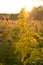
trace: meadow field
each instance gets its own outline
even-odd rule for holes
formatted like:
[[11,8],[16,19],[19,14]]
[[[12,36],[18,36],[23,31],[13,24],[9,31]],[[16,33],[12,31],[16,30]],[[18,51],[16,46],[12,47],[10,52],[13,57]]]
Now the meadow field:
[[[20,13],[18,14],[18,16],[16,15],[16,17],[15,17],[15,15],[13,16],[13,14],[12,15],[5,16],[5,15],[0,15],[0,65],[43,65],[43,10],[42,7],[40,7],[40,11],[38,7],[38,11],[37,8],[35,8],[31,11],[31,13],[27,12],[27,11],[26,12],[24,8],[20,11]],[[18,17],[17,19],[16,17]],[[14,20],[16,18],[16,20]],[[11,17],[10,17],[11,16]],[[10,17],[10,18],[9,17]]]

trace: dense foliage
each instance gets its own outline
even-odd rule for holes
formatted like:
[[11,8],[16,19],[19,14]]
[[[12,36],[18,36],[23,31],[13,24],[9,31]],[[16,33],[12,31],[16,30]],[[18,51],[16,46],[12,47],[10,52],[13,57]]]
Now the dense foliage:
[[40,7],[34,7],[30,13],[30,17],[32,18],[33,16],[33,18],[38,20],[41,21],[43,20],[43,6],[38,6]]
[[23,8],[18,16],[18,20],[17,21],[13,21],[6,19],[5,20],[2,16],[2,19],[0,21],[0,65],[43,65],[43,24],[40,24],[40,22],[36,20],[32,20],[32,18],[30,22],[29,17],[29,16],[27,12],[26,12],[24,8]]

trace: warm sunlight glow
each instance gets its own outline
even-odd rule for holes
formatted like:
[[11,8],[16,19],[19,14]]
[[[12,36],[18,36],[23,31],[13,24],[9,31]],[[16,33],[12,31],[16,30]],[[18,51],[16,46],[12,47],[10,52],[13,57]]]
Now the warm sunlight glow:
[[43,5],[43,1],[42,0],[38,1],[32,0],[0,0],[0,13],[19,13],[22,7],[23,8],[24,7],[28,10],[26,11],[31,11],[31,9],[35,6]]

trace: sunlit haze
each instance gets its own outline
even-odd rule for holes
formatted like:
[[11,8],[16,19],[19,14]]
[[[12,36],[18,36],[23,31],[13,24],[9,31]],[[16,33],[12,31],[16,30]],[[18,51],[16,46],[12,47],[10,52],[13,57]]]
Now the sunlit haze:
[[0,13],[19,13],[22,8],[25,7],[27,11],[31,11],[32,7],[36,6],[43,5],[43,0],[0,0]]

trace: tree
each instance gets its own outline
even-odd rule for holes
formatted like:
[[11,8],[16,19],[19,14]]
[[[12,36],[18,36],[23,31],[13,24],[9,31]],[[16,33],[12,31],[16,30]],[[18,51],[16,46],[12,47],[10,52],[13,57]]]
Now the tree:
[[34,7],[30,13],[30,17],[34,17],[33,18],[40,21],[43,20],[43,6],[38,6],[40,7]]

